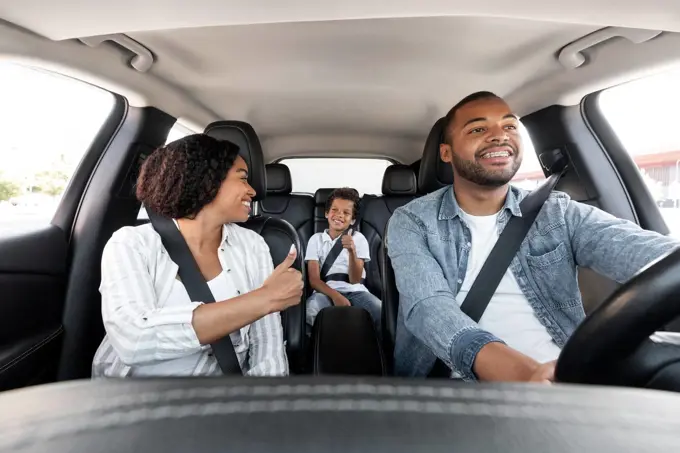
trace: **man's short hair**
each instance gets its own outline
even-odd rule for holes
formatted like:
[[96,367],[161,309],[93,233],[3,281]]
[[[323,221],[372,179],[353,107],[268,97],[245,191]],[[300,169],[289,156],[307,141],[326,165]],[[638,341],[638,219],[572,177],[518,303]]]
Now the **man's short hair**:
[[352,188],[346,187],[336,189],[331,193],[326,202],[325,207],[325,213],[327,214],[330,210],[334,200],[339,199],[345,200],[353,202],[353,209],[352,218],[356,219],[358,215],[360,198],[358,191]]
[[478,91],[467,96],[457,103],[446,115],[445,120],[443,134],[442,138],[444,143],[451,144],[450,135],[450,128],[456,113],[464,106],[472,102],[485,99],[503,99],[493,93],[488,91]]

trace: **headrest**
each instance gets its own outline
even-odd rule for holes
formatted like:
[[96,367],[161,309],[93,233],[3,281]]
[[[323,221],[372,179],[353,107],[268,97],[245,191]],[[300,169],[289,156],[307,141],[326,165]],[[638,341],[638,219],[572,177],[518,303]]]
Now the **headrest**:
[[415,174],[411,167],[407,165],[396,164],[387,167],[384,174],[382,184],[382,191],[383,195],[415,195],[417,192],[417,184]]
[[336,188],[321,188],[316,191],[314,196],[316,205],[324,205],[324,206],[330,195],[335,189]]
[[285,164],[268,164],[265,166],[266,170],[267,194],[277,194],[284,195],[292,193],[292,183],[290,170]]
[[433,126],[427,138],[424,149],[420,165],[418,180],[418,189],[421,194],[426,194],[437,190],[453,183],[453,172],[450,164],[443,162],[440,157],[440,144],[443,143],[443,135],[445,124],[445,118],[441,118]]
[[204,133],[217,139],[229,141],[239,146],[239,154],[245,161],[248,166],[248,182],[257,193],[253,200],[260,200],[265,197],[267,184],[262,148],[258,137],[255,131],[251,125],[245,122],[239,121],[218,121],[210,124],[206,127]]

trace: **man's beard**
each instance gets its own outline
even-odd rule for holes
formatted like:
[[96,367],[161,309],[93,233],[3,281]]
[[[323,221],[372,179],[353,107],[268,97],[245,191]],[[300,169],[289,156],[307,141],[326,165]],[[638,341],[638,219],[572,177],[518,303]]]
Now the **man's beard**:
[[[489,170],[477,161],[479,157],[474,160],[466,160],[461,158],[452,151],[452,165],[459,176],[464,179],[481,186],[492,187],[500,187],[510,182],[517,172],[521,164],[522,160],[516,148],[508,144],[500,146],[507,146],[513,149],[512,162],[511,166],[496,170]],[[487,149],[485,148],[478,151],[475,155],[478,156]]]

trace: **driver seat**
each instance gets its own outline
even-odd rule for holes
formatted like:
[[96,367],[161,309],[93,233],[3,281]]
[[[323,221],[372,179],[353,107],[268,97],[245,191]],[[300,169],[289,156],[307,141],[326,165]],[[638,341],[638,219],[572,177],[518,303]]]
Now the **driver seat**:
[[[384,231],[382,252],[379,257],[380,262],[382,286],[382,318],[383,348],[390,370],[392,369],[399,303],[399,295],[391,263],[388,254],[387,231],[389,227],[389,221]],[[440,118],[433,126],[426,140],[417,180],[419,194],[424,195],[435,191],[453,183],[453,175],[449,166],[440,159],[439,146],[442,142],[445,118]]]

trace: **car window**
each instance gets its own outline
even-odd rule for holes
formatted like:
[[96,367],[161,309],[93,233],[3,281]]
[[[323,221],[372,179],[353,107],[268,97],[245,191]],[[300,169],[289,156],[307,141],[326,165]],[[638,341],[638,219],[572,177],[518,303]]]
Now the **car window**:
[[185,126],[180,123],[176,122],[173,127],[169,132],[165,144],[166,144],[192,134],[194,134],[194,132]]
[[677,106],[680,102],[680,71],[672,71],[644,78],[602,91],[599,100],[599,107],[624,147],[628,151],[640,170],[643,178],[673,235],[680,235],[680,136],[677,132],[678,122]]
[[392,164],[387,159],[352,158],[291,158],[281,160],[280,163],[284,164],[290,168],[293,192],[300,192],[313,193],[320,188],[352,187],[362,194],[380,194],[382,189],[382,180],[386,168]]
[[44,70],[8,63],[0,63],[0,236],[47,225],[52,219],[64,191],[77,166],[113,108],[114,98],[111,93],[83,82]]
[[520,131],[523,147],[523,155],[522,162],[519,169],[511,183],[512,185],[529,190],[535,189],[540,183],[546,179],[531,139],[527,129],[520,123]]

